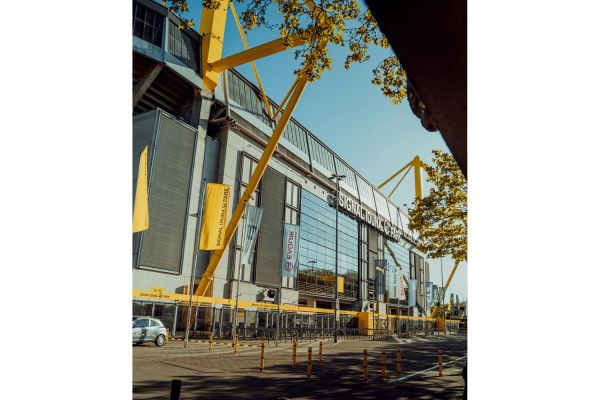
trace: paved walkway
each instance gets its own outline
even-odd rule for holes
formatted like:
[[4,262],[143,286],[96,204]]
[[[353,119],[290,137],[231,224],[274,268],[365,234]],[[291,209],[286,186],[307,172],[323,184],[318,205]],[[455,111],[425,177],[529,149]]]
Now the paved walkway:
[[[366,399],[375,397],[385,399],[421,398],[426,399],[461,398],[464,383],[460,374],[462,367],[466,361],[466,337],[460,334],[444,337],[413,338],[390,341],[353,340],[336,343],[323,341],[323,362],[318,362],[319,342],[303,342],[298,344],[296,369],[291,366],[292,347],[289,343],[274,347],[273,343],[266,349],[264,372],[259,372],[260,349],[255,347],[240,347],[238,354],[234,354],[230,344],[213,344],[213,352],[208,352],[208,343],[191,343],[185,349],[182,342],[171,341],[166,347],[160,348],[151,345],[133,346],[133,399],[168,398],[171,379],[182,379],[182,399],[200,398],[207,399],[277,399],[284,396],[291,399],[342,398]],[[437,377],[437,369],[426,371],[437,364],[437,352],[442,349],[446,365],[443,377]],[[369,382],[364,384],[362,363],[364,347],[369,351]],[[309,379],[306,374],[308,346],[312,347],[312,375]],[[381,379],[381,351],[386,351],[386,380]],[[401,373],[395,373],[397,349],[401,351]]]

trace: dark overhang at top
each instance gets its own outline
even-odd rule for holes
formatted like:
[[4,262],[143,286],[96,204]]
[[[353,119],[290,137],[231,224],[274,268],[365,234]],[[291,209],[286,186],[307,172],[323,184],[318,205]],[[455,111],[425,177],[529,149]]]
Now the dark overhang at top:
[[436,1],[428,0],[415,1],[397,0],[392,1],[374,0],[365,0],[404,68],[410,81],[428,112],[421,119],[424,126],[430,126],[431,120],[436,125],[465,176],[467,175],[467,0]]

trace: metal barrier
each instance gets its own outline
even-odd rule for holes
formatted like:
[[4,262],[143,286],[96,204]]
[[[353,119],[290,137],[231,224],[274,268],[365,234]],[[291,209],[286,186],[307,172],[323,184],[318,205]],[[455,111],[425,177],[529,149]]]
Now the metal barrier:
[[[278,315],[277,310],[251,310],[239,309],[237,317],[238,326],[234,328],[232,323],[234,311],[230,307],[213,305],[192,306],[192,315],[190,334],[190,339],[208,339],[211,334],[214,340],[231,340],[237,333],[239,341],[260,341],[263,336],[268,344],[276,339]],[[446,330],[437,330],[435,321],[409,318],[376,318],[375,329],[357,328],[357,318],[348,315],[340,315],[338,337],[343,340],[387,340],[394,336],[445,334],[459,333],[460,320],[446,320]],[[282,311],[279,315],[279,342],[290,343],[294,340],[298,342],[312,342],[321,340],[334,339],[334,314],[322,314]],[[173,337],[180,338],[184,336],[188,306],[180,303],[148,302],[135,300],[132,314],[152,316],[160,319],[170,330]]]

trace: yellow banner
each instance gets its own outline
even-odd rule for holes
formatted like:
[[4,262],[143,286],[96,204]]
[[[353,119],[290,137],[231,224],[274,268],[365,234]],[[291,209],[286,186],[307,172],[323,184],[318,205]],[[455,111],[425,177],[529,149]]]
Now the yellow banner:
[[138,174],[133,217],[133,233],[147,230],[149,227],[148,195],[147,184],[147,171],[148,147],[147,145],[141,153]]
[[342,276],[338,276],[337,283],[337,287],[338,293],[344,293],[344,277]]
[[199,249],[204,250],[208,250],[223,249],[225,241],[225,232],[231,189],[229,185],[213,183],[206,184],[205,206],[202,224],[202,228],[199,245]]

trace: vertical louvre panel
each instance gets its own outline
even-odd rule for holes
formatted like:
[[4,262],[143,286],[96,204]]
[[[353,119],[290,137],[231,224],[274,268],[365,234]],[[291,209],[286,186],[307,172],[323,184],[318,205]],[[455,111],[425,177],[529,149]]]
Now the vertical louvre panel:
[[189,192],[195,137],[195,132],[183,125],[161,114],[159,121],[159,128],[156,150],[152,162],[152,173],[149,200],[150,228],[144,232],[140,255],[140,265],[164,270],[179,273],[181,266]]
[[282,245],[282,221],[284,213],[285,187],[285,177],[272,169],[268,167],[264,175],[261,196],[261,206],[263,209],[263,215],[259,231],[255,282],[259,283],[279,285],[280,277],[280,269]]

